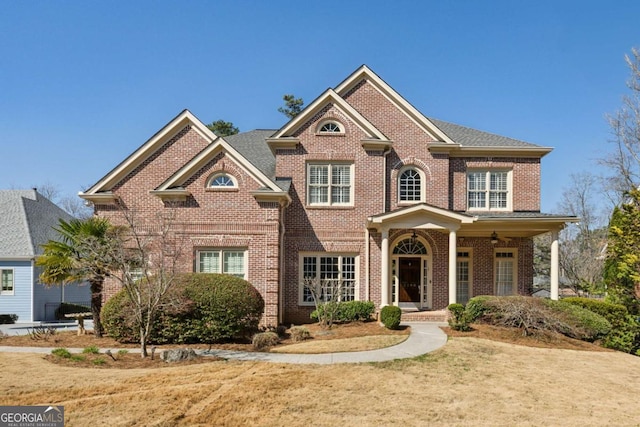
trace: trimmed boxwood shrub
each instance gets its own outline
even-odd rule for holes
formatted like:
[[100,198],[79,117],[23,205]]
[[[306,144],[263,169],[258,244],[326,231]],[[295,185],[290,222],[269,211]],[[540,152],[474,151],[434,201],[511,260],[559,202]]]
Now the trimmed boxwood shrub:
[[582,307],[600,315],[607,319],[611,325],[611,331],[602,339],[602,346],[609,348],[630,353],[636,351],[640,343],[640,325],[637,318],[629,314],[627,309],[624,305],[611,303],[606,301],[577,297],[572,297],[561,300],[565,302]]
[[602,316],[582,307],[560,300],[561,301],[541,299],[544,304],[550,307],[558,313],[561,313],[560,318],[568,324],[569,328],[566,332],[559,331],[571,337],[587,341],[594,341],[604,337],[611,331],[611,324]]
[[18,315],[14,314],[0,314],[0,324],[14,324],[18,319]]
[[381,309],[380,316],[380,320],[386,328],[391,329],[397,329],[401,323],[401,319],[402,311],[399,307],[395,306],[386,306]]
[[[154,322],[149,343],[159,344],[170,343],[212,343],[242,337],[249,337],[257,328],[264,309],[264,301],[260,294],[249,282],[234,276],[219,274],[192,273],[178,276],[171,290],[165,297],[166,303]],[[139,342],[139,333],[135,325],[133,308],[126,292],[122,290],[106,302],[102,310],[103,324],[108,335],[120,342]]]
[[256,334],[255,334],[252,340],[252,344],[255,350],[263,350],[276,345],[279,343],[279,336],[274,332],[268,331]]
[[477,296],[470,299],[466,304],[465,308],[467,319],[471,324],[483,316],[489,309],[486,303],[492,297],[488,296]]
[[[375,310],[375,306],[373,302],[369,301],[350,301],[346,302],[338,302],[337,309],[333,320],[336,322],[366,321],[370,319]],[[319,312],[321,313],[325,308],[325,304],[322,304],[310,314],[311,319],[315,320],[319,320]]]
[[472,329],[469,325],[468,316],[465,309],[464,305],[457,303],[452,303],[447,308],[451,314],[451,316],[448,320],[450,327],[455,330],[462,331],[469,331]]

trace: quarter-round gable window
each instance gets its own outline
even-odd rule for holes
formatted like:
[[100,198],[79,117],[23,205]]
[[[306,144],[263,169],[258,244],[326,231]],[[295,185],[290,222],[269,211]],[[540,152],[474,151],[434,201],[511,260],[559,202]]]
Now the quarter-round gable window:
[[323,134],[344,134],[344,130],[342,125],[338,122],[334,121],[326,121],[320,124],[318,129],[318,133]]
[[223,190],[230,189],[237,189],[238,185],[236,179],[232,176],[228,174],[223,172],[224,173],[219,173],[215,174],[209,179],[207,187],[213,189],[219,189]]

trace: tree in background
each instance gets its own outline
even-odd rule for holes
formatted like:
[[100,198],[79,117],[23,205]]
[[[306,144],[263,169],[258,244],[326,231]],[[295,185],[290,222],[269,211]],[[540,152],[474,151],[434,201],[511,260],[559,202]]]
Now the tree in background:
[[614,209],[609,226],[609,234],[608,255],[605,267],[605,282],[607,286],[608,297],[612,302],[625,305],[631,314],[636,315],[640,314],[640,190],[634,189],[627,193],[627,198],[624,203]]
[[109,221],[103,218],[93,217],[84,220],[73,219],[68,222],[61,219],[56,230],[60,233],[61,241],[51,240],[43,245],[44,253],[36,259],[36,265],[43,268],[39,278],[42,283],[50,285],[64,285],[69,283],[86,281],[90,283],[91,297],[91,309],[94,326],[94,335],[98,338],[102,336],[102,325],[100,319],[100,313],[102,305],[102,295],[103,283],[112,268],[107,255],[111,250],[110,246],[109,232],[111,228]]
[[278,111],[282,113],[290,119],[292,119],[298,115],[302,111],[304,103],[303,98],[297,98],[292,94],[286,94],[282,97],[284,101],[286,106],[278,108]]
[[212,131],[216,135],[221,137],[238,134],[240,129],[233,125],[233,123],[222,120],[218,120],[206,125],[208,129]]

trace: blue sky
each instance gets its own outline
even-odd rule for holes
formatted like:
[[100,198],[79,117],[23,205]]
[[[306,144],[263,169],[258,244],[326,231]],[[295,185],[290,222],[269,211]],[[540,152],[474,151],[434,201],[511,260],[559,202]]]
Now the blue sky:
[[629,74],[623,59],[633,46],[640,47],[640,1],[380,1],[376,0],[304,2],[292,1],[112,1],[19,1],[0,2],[0,148],[0,188],[28,188],[46,183],[57,186],[63,194],[72,195],[98,180],[186,107],[206,123],[219,119],[231,121],[242,130],[280,127],[287,119],[277,111],[284,93],[293,93],[308,103],[327,88],[335,86],[362,64],[366,64],[426,116],[556,148],[543,159],[542,211],[554,212],[563,188],[569,184],[569,174],[596,169],[594,160],[606,151],[610,132],[605,116],[619,108]]

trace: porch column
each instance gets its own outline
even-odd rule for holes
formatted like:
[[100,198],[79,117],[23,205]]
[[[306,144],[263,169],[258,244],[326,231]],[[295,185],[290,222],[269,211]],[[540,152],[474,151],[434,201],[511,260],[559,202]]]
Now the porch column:
[[389,305],[389,298],[390,300],[389,291],[389,233],[389,229],[383,228],[381,232],[382,237],[381,244],[381,307]]
[[559,255],[558,230],[552,232],[552,238],[550,250],[551,250],[550,271],[550,298],[553,300],[559,300]]
[[449,230],[449,259],[448,272],[449,294],[449,304],[456,303],[457,299],[456,269],[457,267],[456,263],[457,259],[457,241],[456,230]]

